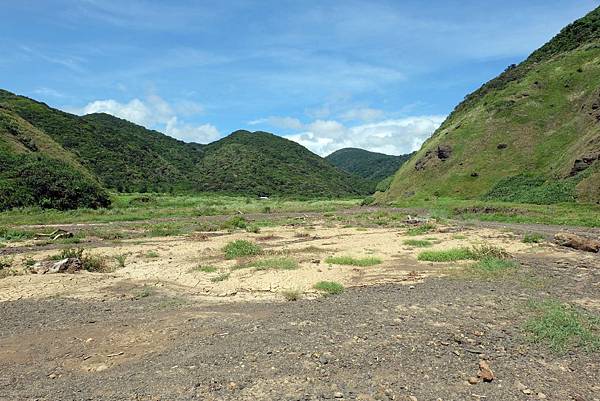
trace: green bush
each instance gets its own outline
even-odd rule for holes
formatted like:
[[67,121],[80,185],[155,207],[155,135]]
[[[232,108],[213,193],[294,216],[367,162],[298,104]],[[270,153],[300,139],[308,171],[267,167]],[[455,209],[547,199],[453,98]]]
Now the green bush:
[[244,240],[237,240],[227,244],[223,249],[225,254],[226,259],[233,259],[239,257],[258,255],[258,254],[262,253],[262,248],[254,243]]
[[324,292],[328,294],[335,295],[340,294],[344,292],[344,289],[343,285],[337,282],[331,281],[320,281],[313,286],[316,290]]

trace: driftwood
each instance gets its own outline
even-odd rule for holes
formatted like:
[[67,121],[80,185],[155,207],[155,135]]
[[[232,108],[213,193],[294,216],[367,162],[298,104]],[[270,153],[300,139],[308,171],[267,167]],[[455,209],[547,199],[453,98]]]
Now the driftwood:
[[66,231],[61,229],[58,229],[49,234],[43,233],[36,233],[36,238],[48,238],[52,240],[55,240],[65,238],[72,238],[74,234],[71,232]]
[[569,233],[564,232],[560,232],[555,235],[555,240],[559,245],[564,246],[583,251],[590,252],[600,252],[600,240],[585,237]]

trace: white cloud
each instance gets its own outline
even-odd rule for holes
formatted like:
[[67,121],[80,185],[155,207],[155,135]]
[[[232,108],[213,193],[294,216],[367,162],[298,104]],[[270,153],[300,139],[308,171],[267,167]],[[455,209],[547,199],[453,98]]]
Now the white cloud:
[[199,126],[195,126],[179,122],[177,117],[172,117],[167,123],[165,129],[165,133],[170,136],[174,137],[187,142],[195,142],[206,143],[214,141],[220,137],[220,133],[216,127],[210,124],[204,124]]
[[351,109],[342,114],[341,117],[344,120],[357,120],[365,122],[376,120],[381,118],[384,116],[384,112],[381,110],[370,108],[357,108],[355,109]]
[[307,125],[304,132],[287,136],[287,138],[296,141],[316,153],[324,156],[336,150],[347,147],[355,147],[377,152],[396,155],[409,153],[418,149],[422,144],[441,124],[446,117],[441,115],[417,116],[396,119],[389,119],[374,123],[364,124],[348,127],[335,120],[319,120]]
[[155,94],[150,94],[143,100],[135,98],[125,103],[110,99],[93,101],[82,108],[71,111],[81,115],[95,113],[107,113],[143,126],[165,132],[169,136],[189,142],[206,143],[218,139],[220,134],[217,128],[210,124],[193,125],[180,120],[179,115],[188,116],[201,113],[203,109],[201,105],[195,102],[185,101],[176,102],[174,106]]
[[274,127],[288,129],[293,129],[295,130],[302,129],[303,125],[298,119],[290,117],[284,117],[273,116],[254,120],[248,122],[249,125],[261,125],[266,124],[270,125]]

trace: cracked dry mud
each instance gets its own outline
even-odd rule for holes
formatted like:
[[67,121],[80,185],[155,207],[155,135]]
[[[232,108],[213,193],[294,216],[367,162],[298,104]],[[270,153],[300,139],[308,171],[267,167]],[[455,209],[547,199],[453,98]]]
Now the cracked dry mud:
[[[314,245],[320,254],[291,253],[300,259],[300,269],[292,272],[265,272],[235,271],[227,282],[216,285],[188,269],[203,256],[225,270],[232,262],[216,258],[221,245],[234,238],[267,236],[235,233],[200,242],[187,239],[154,239],[147,244],[119,244],[133,254],[156,248],[165,256],[157,261],[139,260],[116,273],[10,277],[0,281],[0,367],[0,400],[419,400],[600,400],[599,354],[576,349],[561,355],[549,350],[544,344],[533,344],[522,329],[528,316],[527,301],[551,298],[575,304],[596,314],[600,312],[600,256],[550,246],[526,245],[497,228],[472,228],[466,231],[466,243],[482,241],[499,244],[508,249],[522,265],[515,273],[488,281],[456,273],[455,264],[434,264],[415,261],[417,251],[402,245],[402,230],[382,229],[318,228],[319,239],[302,242],[288,228],[273,228],[269,247],[294,249]],[[382,256],[383,265],[363,268],[329,266],[322,261],[327,255],[343,253]],[[347,288],[342,295],[321,297],[309,289],[313,281],[332,278],[344,283]],[[470,384],[483,358],[495,373],[494,381]],[[294,302],[283,302],[277,291],[292,286],[306,290],[305,298]],[[422,236],[438,238],[440,249],[458,245],[450,233],[433,233]],[[143,285],[153,284],[151,293],[141,298],[131,295]],[[103,252],[123,252],[103,247]]]

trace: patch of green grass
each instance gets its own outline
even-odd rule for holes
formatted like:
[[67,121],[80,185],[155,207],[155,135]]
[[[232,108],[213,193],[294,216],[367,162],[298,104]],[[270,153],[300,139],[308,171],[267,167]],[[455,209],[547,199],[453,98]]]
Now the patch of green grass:
[[257,270],[293,270],[298,268],[298,262],[292,258],[282,257],[275,257],[273,258],[263,259],[255,261],[249,264],[249,267],[253,267]]
[[406,245],[414,247],[429,247],[433,245],[432,241],[426,240],[418,240],[411,239],[403,241],[403,244]]
[[0,241],[8,241],[6,242],[15,241],[23,241],[21,240],[31,239],[35,237],[35,233],[31,231],[15,229],[11,228],[4,227],[0,227]]
[[424,223],[426,224],[419,225],[415,227],[412,227],[407,230],[406,234],[410,236],[414,236],[426,234],[432,231],[436,228],[435,224],[429,223]]
[[528,233],[524,235],[522,242],[525,243],[540,243],[545,241],[545,237],[543,234],[537,233]]
[[468,272],[476,275],[484,277],[493,278],[503,275],[510,272],[514,272],[519,266],[517,262],[513,260],[506,259],[502,259],[491,257],[487,257],[482,259],[473,265],[468,268]]
[[209,265],[199,265],[195,267],[191,269],[190,268],[190,272],[197,272],[212,273],[217,271],[218,270],[216,267]]
[[452,239],[457,240],[463,240],[467,239],[467,236],[462,234],[454,234],[453,236],[452,234]]
[[345,265],[354,266],[365,267],[377,265],[382,263],[382,259],[375,257],[355,258],[348,256],[333,256],[325,259],[326,264],[327,263],[339,265]]
[[299,300],[302,296],[302,291],[298,289],[286,289],[281,292],[282,295],[286,301],[295,301]]
[[246,231],[250,233],[259,234],[261,231],[261,227],[255,224],[251,224],[253,225],[249,225],[246,227]]
[[232,259],[240,257],[258,255],[262,253],[262,248],[254,243],[244,240],[237,240],[227,244],[223,249],[226,259]]
[[441,262],[447,262],[465,260],[473,260],[477,259],[476,256],[471,249],[467,248],[452,248],[447,250],[425,251],[421,252],[418,256],[418,260],[422,261]]
[[27,267],[31,267],[36,264],[36,260],[28,256],[26,260],[25,258],[24,265]]
[[344,288],[343,285],[337,282],[331,281],[321,281],[312,286],[317,290],[331,295],[335,295],[340,294],[344,292]]
[[146,252],[144,256],[148,258],[157,258],[159,257],[159,253],[155,251],[149,250],[151,251]]
[[211,278],[210,281],[214,283],[224,281],[229,279],[230,277],[230,273],[223,273]]
[[49,257],[51,258],[49,259],[57,261],[69,258],[83,259],[84,248],[65,248],[67,249],[63,249],[58,253]]
[[600,351],[600,317],[591,314],[579,308],[553,300],[538,302],[530,302],[528,306],[532,309],[535,315],[526,322],[525,329],[531,336],[533,342],[546,344],[555,352],[563,353],[576,348],[580,348],[590,351]]

